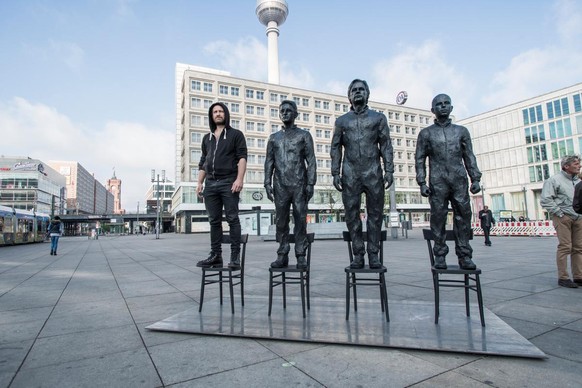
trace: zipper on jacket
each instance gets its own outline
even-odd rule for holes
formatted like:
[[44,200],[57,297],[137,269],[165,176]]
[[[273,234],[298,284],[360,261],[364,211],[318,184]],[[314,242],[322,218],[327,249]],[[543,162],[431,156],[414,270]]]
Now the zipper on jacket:
[[[210,135],[215,138],[216,142],[216,144],[213,155],[212,162],[212,171],[213,179],[216,179],[215,172],[215,164],[216,154],[220,137],[221,136],[217,137],[213,135],[215,134],[213,133]],[[225,130],[224,128],[223,131]]]

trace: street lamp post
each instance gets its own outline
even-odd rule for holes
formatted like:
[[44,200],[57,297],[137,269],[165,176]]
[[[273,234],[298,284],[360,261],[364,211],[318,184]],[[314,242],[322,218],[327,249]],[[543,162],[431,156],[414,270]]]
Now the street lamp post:
[[160,230],[161,222],[160,197],[160,181],[164,184],[166,179],[165,176],[165,170],[161,170],[161,180],[160,178],[160,174],[156,174],[155,169],[151,169],[151,183],[156,182],[157,188],[157,203],[156,226],[155,228],[156,232],[156,239],[159,239]]
[[139,220],[139,200],[137,203],[137,216],[136,214],[137,219],[136,224],[137,222],[137,229],[136,234],[140,234],[141,229],[140,231]]
[[521,188],[524,196],[525,214],[525,220],[528,220],[528,211],[527,198],[526,196],[527,190],[525,186]]

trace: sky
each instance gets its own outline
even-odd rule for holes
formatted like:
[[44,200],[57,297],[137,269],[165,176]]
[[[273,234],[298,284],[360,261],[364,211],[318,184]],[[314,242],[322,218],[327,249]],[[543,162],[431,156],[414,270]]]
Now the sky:
[[[135,213],[139,201],[143,210],[151,169],[164,170],[173,182],[175,174],[175,63],[183,63],[229,71],[234,76],[267,82],[267,37],[255,14],[256,0],[21,0],[0,0],[0,155],[29,157],[42,160],[76,160],[104,184],[114,173],[122,182],[122,208]],[[443,92],[452,96],[455,116],[460,119],[582,82],[582,0],[451,0],[444,2],[420,0],[398,1],[374,0],[287,0],[290,15],[279,28],[280,84],[346,96],[347,85],[356,77],[369,81],[371,100],[394,104],[398,92],[405,89],[409,96],[407,106],[429,110],[433,96]]]

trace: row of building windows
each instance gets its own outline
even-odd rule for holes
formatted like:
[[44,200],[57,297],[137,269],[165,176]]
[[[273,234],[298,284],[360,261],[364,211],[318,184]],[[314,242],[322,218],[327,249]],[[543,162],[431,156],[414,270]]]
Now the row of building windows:
[[[549,120],[570,114],[569,102],[567,97],[563,97],[552,101],[546,102],[547,117]],[[524,125],[529,125],[534,123],[543,121],[544,118],[541,104],[536,105],[522,110]],[[574,112],[582,112],[581,95],[579,94],[572,95],[574,106]]]

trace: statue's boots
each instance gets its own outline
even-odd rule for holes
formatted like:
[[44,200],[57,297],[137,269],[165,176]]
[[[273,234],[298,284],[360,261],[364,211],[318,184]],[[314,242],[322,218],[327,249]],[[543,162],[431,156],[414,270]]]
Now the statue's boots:
[[302,270],[308,269],[307,268],[307,261],[305,256],[297,256],[297,261],[296,268]]
[[354,255],[354,256],[352,263],[351,261],[350,268],[355,269],[362,269],[364,266],[364,256],[362,255]]
[[228,262],[228,267],[232,269],[240,269],[241,264],[240,261],[240,251],[232,251],[231,254],[231,258],[229,264]]
[[370,269],[380,269],[382,266],[378,257],[378,254],[369,254],[369,265]]
[[474,263],[471,259],[472,258],[464,257],[463,258],[459,258],[459,266],[461,269],[468,270],[474,270],[476,269],[476,265]]
[[444,256],[435,256],[435,263],[434,265],[435,269],[447,269],[447,266],[446,261]]
[[280,254],[275,261],[271,263],[271,268],[284,268],[288,267],[288,262],[289,260],[288,255],[286,255]]

